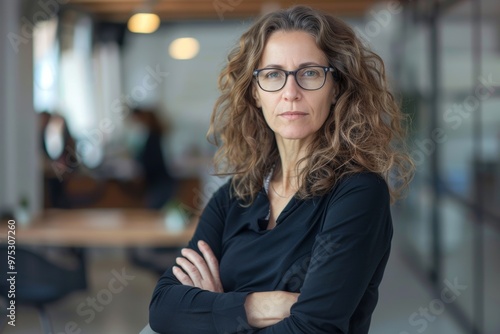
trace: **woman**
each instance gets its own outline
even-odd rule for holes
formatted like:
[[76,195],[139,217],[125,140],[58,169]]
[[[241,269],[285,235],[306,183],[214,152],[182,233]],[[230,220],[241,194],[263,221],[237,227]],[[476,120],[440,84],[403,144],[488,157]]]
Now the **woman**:
[[177,259],[177,265],[161,277],[154,292],[150,308],[150,325],[156,331],[164,333],[368,333],[370,318],[377,301],[377,291],[389,255],[392,230],[389,200],[396,199],[411,178],[412,162],[401,149],[403,137],[402,115],[387,88],[383,64],[379,57],[365,48],[348,26],[340,20],[306,7],[298,6],[265,15],[246,32],[231,53],[219,80],[222,93],[215,106],[209,133],[220,143],[215,159],[219,173],[232,175],[231,180],[214,194],[200,218],[198,227],[189,245]]

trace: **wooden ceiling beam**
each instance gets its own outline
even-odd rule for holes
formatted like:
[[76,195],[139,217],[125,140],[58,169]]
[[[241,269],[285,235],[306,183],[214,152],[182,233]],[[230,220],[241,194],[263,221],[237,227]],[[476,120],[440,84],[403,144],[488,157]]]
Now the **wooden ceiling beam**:
[[[152,11],[156,13],[165,21],[196,19],[213,19],[218,20],[228,18],[246,18],[253,17],[262,13],[266,6],[275,6],[285,8],[294,4],[294,0],[270,2],[264,0],[256,1],[241,1],[238,5],[230,6],[231,2],[236,4],[238,0],[169,0],[167,1],[158,1],[152,6]],[[133,0],[70,0],[68,4],[75,8],[79,8],[90,13],[99,19],[113,21],[126,21],[133,13],[138,11],[143,8],[143,1]],[[321,9],[340,16],[356,16],[363,15],[377,0],[340,0],[335,1],[327,0],[308,1],[308,3],[311,7]]]

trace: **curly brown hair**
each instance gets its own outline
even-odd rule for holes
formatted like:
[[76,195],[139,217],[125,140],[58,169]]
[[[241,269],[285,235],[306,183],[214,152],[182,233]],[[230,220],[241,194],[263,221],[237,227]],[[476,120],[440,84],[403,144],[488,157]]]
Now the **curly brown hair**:
[[381,175],[389,185],[392,201],[399,199],[413,176],[414,165],[406,150],[405,139],[405,118],[393,96],[389,91],[382,59],[367,48],[348,25],[339,19],[306,6],[295,6],[288,9],[279,10],[265,15],[256,21],[241,37],[237,46],[230,52],[227,63],[219,76],[219,87],[221,94],[215,104],[207,137],[219,147],[214,158],[216,174],[221,175],[232,175],[232,185],[235,196],[251,204],[262,187],[264,178],[273,166],[280,167],[280,158],[273,131],[268,126],[253,97],[252,90],[255,83],[253,73],[262,56],[266,42],[271,34],[277,31],[303,31],[312,35],[335,71],[334,75],[337,86],[337,99],[330,114],[308,149],[308,155],[296,164],[304,167],[297,173],[301,181],[297,196],[303,199],[328,193],[340,178],[355,173],[370,171]]

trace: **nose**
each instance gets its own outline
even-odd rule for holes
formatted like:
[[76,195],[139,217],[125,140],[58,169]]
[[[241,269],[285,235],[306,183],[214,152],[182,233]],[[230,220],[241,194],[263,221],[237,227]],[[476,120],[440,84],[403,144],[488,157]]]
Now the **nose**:
[[282,90],[283,94],[283,98],[288,101],[300,99],[301,89],[297,83],[297,82],[294,75],[290,74],[289,73],[287,81],[285,85]]

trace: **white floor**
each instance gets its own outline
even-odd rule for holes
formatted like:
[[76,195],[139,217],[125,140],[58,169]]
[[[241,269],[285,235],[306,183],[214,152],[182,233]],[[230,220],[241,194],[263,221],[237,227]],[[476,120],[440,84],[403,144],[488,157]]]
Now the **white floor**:
[[[404,263],[399,250],[395,248],[392,253],[380,289],[380,296],[378,305],[372,317],[372,323],[370,334],[465,334],[453,320],[444,303],[435,302],[436,297],[431,294],[413,274],[409,269],[408,264]],[[435,307],[440,305],[444,305],[444,310]]]
[[[137,334],[147,322],[148,304],[157,278],[149,272],[127,263],[122,251],[97,250],[90,253],[90,287],[89,291],[74,294],[57,303],[52,304],[48,309],[54,328],[54,334],[84,333],[97,334]],[[427,314],[427,318],[418,314],[421,308],[431,309],[435,306],[434,298],[411,273],[401,257],[398,250],[394,248],[380,291],[380,301],[373,316],[371,334],[464,334],[453,321],[446,309],[438,315],[431,312]],[[20,307],[17,311],[16,327],[6,326],[1,333],[14,333],[33,334],[41,332],[36,311],[27,307]],[[129,277],[119,284],[112,279],[122,270]],[[111,290],[108,286],[111,281],[115,282]],[[96,298],[96,304],[92,307],[92,298]],[[409,321],[413,314],[413,323]]]

